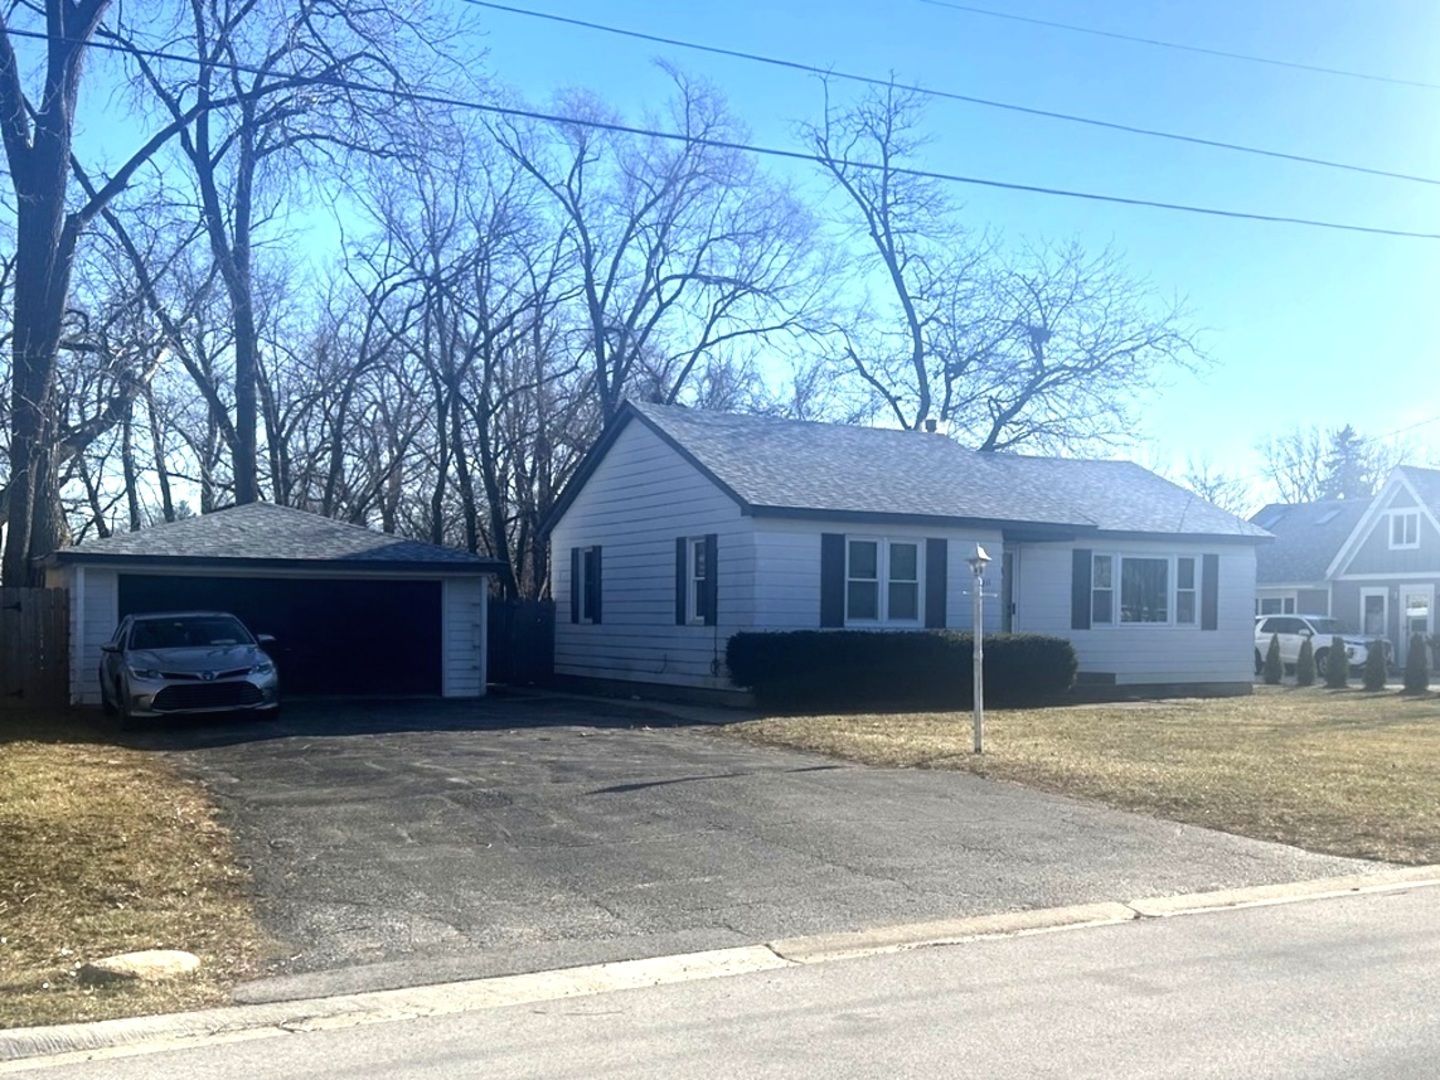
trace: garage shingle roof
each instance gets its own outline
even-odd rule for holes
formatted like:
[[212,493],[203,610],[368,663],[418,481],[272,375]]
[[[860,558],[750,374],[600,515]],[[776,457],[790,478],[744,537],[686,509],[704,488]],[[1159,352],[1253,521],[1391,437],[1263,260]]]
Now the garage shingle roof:
[[1268,533],[1131,462],[1024,456],[968,450],[946,437],[932,434],[630,403],[627,413],[641,419],[709,475],[751,512],[836,514],[983,521],[1015,526],[1042,525],[1080,531],[1266,539]]
[[253,503],[92,541],[55,552],[50,558],[57,563],[177,563],[220,566],[231,565],[424,571],[467,574],[494,572],[501,563],[460,550],[420,542],[329,519],[307,511],[263,503]]

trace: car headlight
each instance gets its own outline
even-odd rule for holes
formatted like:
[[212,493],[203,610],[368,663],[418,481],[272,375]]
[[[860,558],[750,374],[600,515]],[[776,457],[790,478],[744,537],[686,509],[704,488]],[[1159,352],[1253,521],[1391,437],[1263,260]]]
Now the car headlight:
[[149,680],[160,680],[165,678],[159,670],[139,668],[132,666],[129,669],[131,675],[137,678]]
[[275,673],[275,666],[273,662],[265,661],[253,666],[250,670],[250,674],[257,675],[269,675]]

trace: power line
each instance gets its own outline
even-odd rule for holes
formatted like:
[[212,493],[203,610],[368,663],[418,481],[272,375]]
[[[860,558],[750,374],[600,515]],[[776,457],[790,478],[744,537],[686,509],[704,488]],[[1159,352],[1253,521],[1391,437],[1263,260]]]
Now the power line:
[[[891,175],[1118,205],[1144,207],[1206,216],[1410,239],[1440,240],[1440,233],[1386,228],[1307,218],[1233,210],[1057,188],[938,171],[861,162],[846,162],[846,167],[873,172],[887,169]],[[466,109],[486,114],[610,132],[826,166],[825,158],[808,152],[689,135],[617,123],[484,103],[423,92],[383,87],[330,76],[305,77],[303,83],[391,97],[396,100]],[[254,66],[94,40],[87,47],[233,72],[260,75],[276,74]],[[46,33],[9,29],[9,35],[49,41]],[[63,39],[84,45],[79,39]]]
[[1423,184],[1440,186],[1440,179],[1172,132],[1026,106],[912,84],[900,83],[891,79],[836,70],[793,60],[695,42],[484,0],[463,0],[472,6],[703,53],[737,59],[869,86],[891,87],[937,99],[953,101],[1147,137],[1157,138],[1223,150]]
[[1205,47],[1048,20],[945,0],[918,0],[922,3],[959,12],[1006,20],[1151,46],[1277,67],[1373,82],[1440,91],[1440,84],[1424,81],[1374,74]]

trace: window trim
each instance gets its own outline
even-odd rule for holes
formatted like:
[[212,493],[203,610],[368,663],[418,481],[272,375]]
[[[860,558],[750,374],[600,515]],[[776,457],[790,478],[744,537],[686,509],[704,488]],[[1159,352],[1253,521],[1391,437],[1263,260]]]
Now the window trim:
[[[1388,550],[1417,550],[1420,546],[1420,513],[1418,508],[1407,508],[1403,509],[1394,509],[1387,511],[1388,525],[1387,532]],[[1413,533],[1413,540],[1396,542],[1396,534],[1397,526],[1404,521],[1403,533],[1408,534]]]
[[[924,538],[865,534],[845,534],[843,575],[844,593],[843,627],[884,628],[891,627],[912,629],[925,627],[926,542]],[[875,583],[877,618],[852,618],[850,611],[850,588],[852,583]],[[854,578],[851,573],[851,546],[855,543],[874,543],[876,547],[876,577]],[[913,618],[897,619],[890,616],[890,589],[893,584],[912,585],[915,593],[915,614]],[[911,546],[915,552],[915,578],[891,579],[892,546]]]
[[[1201,631],[1204,620],[1201,610],[1204,594],[1204,557],[1198,553],[1153,553],[1112,551],[1091,551],[1090,625],[1092,629],[1169,629],[1185,631]],[[1166,563],[1166,619],[1162,621],[1121,621],[1121,603],[1123,564],[1125,559],[1162,560]],[[1182,591],[1194,594],[1193,620],[1184,622],[1178,620],[1178,596]],[[1180,560],[1191,560],[1194,566],[1193,589],[1180,589],[1178,570]],[[1110,560],[1110,587],[1097,587],[1095,569],[1100,559]],[[1097,593],[1108,593],[1110,597],[1108,615],[1105,619],[1099,618],[1096,606]]]

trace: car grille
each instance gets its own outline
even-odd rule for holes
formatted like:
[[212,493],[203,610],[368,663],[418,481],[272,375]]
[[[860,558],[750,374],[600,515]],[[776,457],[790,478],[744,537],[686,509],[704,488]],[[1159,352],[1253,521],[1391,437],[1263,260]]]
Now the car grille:
[[152,707],[158,711],[219,709],[257,705],[263,701],[263,695],[258,687],[247,681],[231,682],[196,682],[169,686],[156,693]]
[[[161,676],[168,681],[200,681],[206,677],[198,672],[171,672],[161,671]],[[251,669],[246,667],[236,669],[214,672],[209,676],[213,679],[228,679],[248,674]]]

